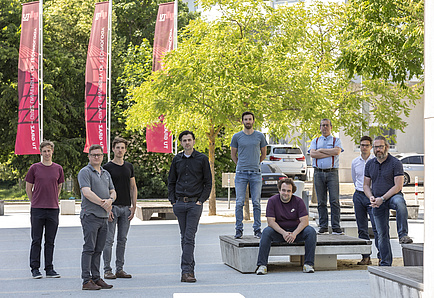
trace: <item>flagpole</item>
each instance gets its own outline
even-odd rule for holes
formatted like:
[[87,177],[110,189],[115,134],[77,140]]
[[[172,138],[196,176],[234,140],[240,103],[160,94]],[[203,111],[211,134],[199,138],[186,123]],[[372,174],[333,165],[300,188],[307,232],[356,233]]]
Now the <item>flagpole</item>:
[[[178,23],[177,19],[178,15],[178,0],[175,0],[174,5],[174,25],[173,44],[173,49],[176,50],[177,48],[177,35]],[[175,156],[177,153],[177,139],[175,135],[175,146],[174,150],[175,152]],[[173,133],[172,135],[172,145],[173,143]]]
[[39,51],[39,59],[38,63],[39,67],[39,76],[38,74],[39,82],[38,86],[39,90],[39,99],[38,103],[39,107],[39,129],[39,138],[40,144],[43,140],[43,98],[44,100],[43,93],[43,0],[40,0],[39,3],[39,41],[38,39],[39,47],[38,45]]
[[106,114],[107,124],[107,155],[108,161],[110,161],[111,143],[110,137],[111,127],[111,67],[112,45],[112,0],[109,0],[109,4],[108,27],[108,48],[107,52],[108,64],[108,72],[107,79],[108,89],[106,102],[107,104]]

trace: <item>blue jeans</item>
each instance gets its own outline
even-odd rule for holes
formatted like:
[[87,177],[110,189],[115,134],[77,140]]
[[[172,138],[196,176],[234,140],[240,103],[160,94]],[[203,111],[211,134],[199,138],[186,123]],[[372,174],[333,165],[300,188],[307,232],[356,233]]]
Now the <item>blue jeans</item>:
[[53,269],[53,264],[54,244],[59,222],[59,209],[37,208],[31,208],[30,215],[31,213],[31,234],[32,238],[30,254],[30,265],[31,269],[39,269],[40,265],[41,245],[45,228],[44,256],[45,264],[45,271]]
[[203,205],[197,205],[196,202],[189,202],[177,201],[173,206],[173,210],[178,219],[181,237],[181,246],[182,250],[181,265],[182,274],[190,273],[194,273],[195,262],[194,259],[195,237],[197,230],[200,218],[202,213]]
[[329,199],[331,211],[331,225],[333,229],[340,228],[340,213],[339,190],[339,180],[338,169],[328,172],[323,172],[316,170],[314,172],[314,180],[316,193],[318,202],[319,224],[319,228],[328,228],[328,220],[327,197],[327,189],[329,194]]
[[260,230],[261,226],[261,208],[260,204],[262,184],[262,176],[260,172],[249,171],[243,172],[237,171],[235,178],[236,202],[235,210],[236,222],[236,230],[243,230],[243,207],[245,202],[245,198],[246,194],[247,184],[249,184],[251,198],[252,198],[254,220],[253,227],[253,231]]
[[81,262],[83,284],[87,283],[91,279],[95,282],[100,279],[100,266],[101,254],[104,248],[107,234],[107,218],[100,218],[92,214],[84,215],[81,219],[84,241]]
[[[368,213],[370,219],[375,239],[375,245],[378,251],[377,257],[380,258],[378,247],[378,234],[376,228],[374,217],[370,201],[368,197],[364,193],[360,191],[354,191],[353,198],[354,208],[358,230],[358,237],[361,239],[370,240],[368,228]],[[362,254],[363,258],[370,257],[370,254]]]
[[373,213],[378,234],[378,243],[381,259],[380,266],[391,266],[393,260],[390,242],[389,227],[389,217],[390,209],[396,210],[396,220],[398,233],[398,237],[400,238],[408,235],[408,213],[406,203],[401,192],[400,192],[387,200],[383,203],[377,208],[373,208]]
[[[272,228],[268,226],[264,230],[260,242],[258,258],[257,263],[258,266],[268,264],[268,258],[272,242],[285,242],[283,236]],[[306,226],[297,236],[294,242],[305,242],[305,258],[304,263],[313,266],[314,264],[315,252],[317,239],[317,235],[315,229],[310,226]],[[297,229],[295,227],[290,231]]]
[[118,227],[117,232],[116,257],[116,272],[122,271],[125,259],[125,251],[127,236],[129,229],[130,225],[130,221],[128,218],[131,213],[130,210],[130,206],[123,206],[113,205],[112,208],[113,217],[113,221],[108,221],[107,237],[103,253],[104,268],[104,272],[112,271],[111,265],[112,249],[116,229],[116,225]]

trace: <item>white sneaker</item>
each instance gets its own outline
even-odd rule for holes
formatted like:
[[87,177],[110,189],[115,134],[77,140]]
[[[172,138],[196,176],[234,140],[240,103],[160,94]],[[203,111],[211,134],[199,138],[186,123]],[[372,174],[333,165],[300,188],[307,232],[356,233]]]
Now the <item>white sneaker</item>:
[[267,266],[263,265],[260,265],[257,270],[256,273],[258,275],[263,275],[267,274]]
[[314,273],[314,269],[313,266],[306,264],[304,264],[303,268],[303,272],[306,273]]

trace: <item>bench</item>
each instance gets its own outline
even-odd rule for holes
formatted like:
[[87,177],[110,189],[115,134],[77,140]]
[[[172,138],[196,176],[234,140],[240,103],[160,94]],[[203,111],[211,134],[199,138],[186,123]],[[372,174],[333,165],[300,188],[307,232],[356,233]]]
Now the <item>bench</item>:
[[150,220],[152,216],[154,213],[158,213],[158,218],[163,219],[171,220],[173,219],[177,219],[173,212],[172,204],[171,203],[167,201],[168,202],[150,202],[138,203],[136,207],[136,216],[143,221],[145,221]]
[[[337,255],[360,254],[371,254],[371,241],[343,235],[318,235],[315,256],[315,269],[320,270],[337,270]],[[220,245],[222,257],[222,261],[227,265],[243,273],[255,273],[257,266],[257,260],[259,248],[259,240],[250,235],[245,236],[241,239],[236,239],[232,236],[226,235],[220,235]],[[304,243],[293,243],[289,244],[285,242],[281,243],[273,242],[270,251],[270,256],[304,256],[305,251],[304,247]]]
[[[343,214],[340,218],[340,224],[341,228],[346,235],[353,237],[358,237],[358,230],[355,215]],[[391,216],[389,219],[389,234],[391,239],[397,239],[398,237],[397,227],[396,222],[396,218]],[[372,221],[368,220],[368,227],[370,236],[374,237],[374,232],[373,234],[371,222]],[[314,214],[313,218],[314,218],[317,225],[319,226],[319,219],[317,213],[312,213]],[[329,232],[332,232],[329,226]],[[330,213],[329,216],[330,219]]]
[[370,283],[371,297],[378,298],[394,298],[398,297],[407,298],[422,297],[423,287],[423,267],[421,266],[407,267],[409,266],[401,267],[377,266],[369,266],[368,268]]
[[[418,219],[419,213],[419,205],[417,204],[411,204],[407,203],[408,219]],[[354,209],[352,205],[342,205],[341,203],[341,214],[352,215],[350,214],[355,214]],[[309,209],[310,213],[316,214],[316,216],[318,215],[317,204],[310,204]],[[391,208],[390,213],[392,217],[396,216],[396,211],[392,209]],[[330,208],[328,205],[328,212],[330,216]]]

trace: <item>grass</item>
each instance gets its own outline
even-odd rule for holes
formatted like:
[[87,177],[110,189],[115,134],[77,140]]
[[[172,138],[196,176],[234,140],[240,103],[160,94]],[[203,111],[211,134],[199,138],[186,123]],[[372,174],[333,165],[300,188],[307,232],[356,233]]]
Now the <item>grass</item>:
[[28,201],[28,198],[26,194],[25,189],[20,189],[18,185],[14,185],[14,186],[7,188],[0,188],[0,200],[9,201]]

